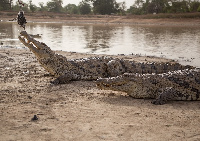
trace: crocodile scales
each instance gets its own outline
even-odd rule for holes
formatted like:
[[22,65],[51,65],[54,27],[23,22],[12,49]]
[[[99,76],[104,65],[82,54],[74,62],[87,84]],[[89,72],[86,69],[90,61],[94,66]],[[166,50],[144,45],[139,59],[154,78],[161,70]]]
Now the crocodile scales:
[[156,74],[147,74],[129,73],[125,73],[122,75],[116,77],[104,78],[99,78],[96,82],[97,86],[101,89],[111,90],[118,91],[126,92],[129,95],[135,98],[150,98],[155,99],[152,103],[157,105],[160,104],[162,105],[168,101],[173,100],[200,100],[200,69],[194,68],[196,69],[186,69],[182,70],[170,71],[166,73]]
[[[173,77],[173,71],[182,70],[180,71],[189,70],[194,70],[195,68],[191,66],[184,66],[180,64],[175,62],[161,63],[154,63],[156,62],[150,63],[151,62],[144,63],[109,57],[94,57],[90,58],[69,60],[64,56],[57,54],[53,51],[44,43],[38,41],[29,35],[26,31],[22,31],[19,36],[19,40],[33,52],[41,65],[47,71],[52,75],[57,78],[51,83],[56,84],[61,84],[70,82],[72,80],[97,80],[97,85],[102,88],[108,89],[112,89],[114,85],[112,83],[108,88],[108,84],[114,80],[114,79],[118,80],[118,78],[124,79],[124,76],[129,76],[134,77],[136,81],[134,83],[134,89],[141,90],[139,95],[132,95],[133,97],[138,98],[156,98],[158,92],[160,91],[160,88],[164,91],[165,95],[170,92],[174,92],[173,86],[178,83],[174,82],[169,86],[164,83],[160,83],[164,87],[154,88],[150,86],[156,82],[149,82],[150,79],[144,78],[141,76],[155,77],[159,77],[157,80],[160,79],[165,81],[166,77],[161,77],[160,76],[165,74],[172,73]],[[193,97],[194,101],[195,99],[199,100],[199,88],[196,88],[196,97]],[[132,94],[126,91],[134,91],[127,87],[123,87],[128,90],[115,89],[118,90],[125,91],[130,95]],[[199,78],[199,72],[194,71],[194,78],[197,74],[197,81]],[[156,94],[147,94],[150,90]],[[154,102],[154,104],[161,104],[165,102]],[[124,85],[116,85],[117,89]],[[178,74],[177,77],[181,76],[185,76],[186,74],[182,75]],[[128,82],[126,78],[127,84],[130,84],[131,81]],[[112,80],[108,77],[115,77]],[[101,77],[103,79],[97,79]],[[168,77],[170,76],[168,75],[165,76]],[[196,84],[199,86],[199,83]],[[131,84],[131,88],[133,88]],[[143,83],[143,85],[140,84]]]

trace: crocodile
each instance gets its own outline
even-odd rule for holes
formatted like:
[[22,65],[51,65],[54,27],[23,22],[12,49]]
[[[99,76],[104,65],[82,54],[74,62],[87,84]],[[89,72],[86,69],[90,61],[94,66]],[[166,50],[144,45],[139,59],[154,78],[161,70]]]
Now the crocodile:
[[187,69],[171,71],[164,73],[157,74],[153,73],[140,74],[138,73],[125,73],[121,75],[116,77],[104,78],[99,78],[96,82],[97,86],[101,89],[117,91],[121,91],[126,93],[130,96],[134,98],[140,98],[147,99],[145,98],[153,99],[155,99],[151,102],[156,105],[160,105],[164,104],[168,101],[175,100],[200,100],[200,69],[198,68],[195,68],[191,69]]
[[155,73],[157,74],[180,69],[193,68],[192,66],[184,66],[176,62],[160,63],[152,62],[142,63],[134,61],[131,61],[123,59],[115,58],[104,56],[100,57],[96,57],[77,59],[73,59],[69,60],[64,56],[58,54],[53,51],[44,43],[36,40],[25,31],[22,31],[18,37],[20,41],[34,53],[37,59],[43,68],[52,75],[57,78],[50,83],[57,84],[61,84],[68,83],[73,80],[96,80],[100,77],[104,78],[109,77],[115,77],[121,75],[125,73],[138,73],[142,74],[149,73]]

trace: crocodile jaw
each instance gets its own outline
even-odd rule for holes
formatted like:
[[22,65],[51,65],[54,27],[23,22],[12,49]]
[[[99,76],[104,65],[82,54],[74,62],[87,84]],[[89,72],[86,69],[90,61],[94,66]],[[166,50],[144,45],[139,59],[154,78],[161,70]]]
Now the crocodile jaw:
[[33,52],[38,59],[44,58],[48,58],[55,53],[44,43],[37,41],[29,35],[26,31],[22,31],[18,37],[21,42]]
[[41,42],[37,41],[29,35],[26,31],[22,31],[18,37],[21,42],[33,52],[44,69],[48,71],[49,73],[53,75],[59,75],[57,74],[56,74],[57,66],[56,68],[55,64],[60,64],[58,57],[57,59],[58,54],[57,56],[54,51],[53,51],[45,44]]
[[98,88],[102,89],[113,90],[117,90],[121,91],[123,90],[119,88],[121,88],[129,82],[130,81],[124,78],[122,77],[124,76],[116,76],[118,77],[103,78],[101,78],[97,79],[96,84]]

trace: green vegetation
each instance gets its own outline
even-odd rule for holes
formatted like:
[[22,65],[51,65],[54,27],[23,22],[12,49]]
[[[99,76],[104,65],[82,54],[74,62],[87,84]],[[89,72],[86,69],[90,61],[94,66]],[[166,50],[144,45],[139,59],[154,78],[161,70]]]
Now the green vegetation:
[[134,5],[130,7],[127,11],[130,13],[140,15],[144,14],[163,13],[182,13],[195,12],[199,12],[200,2],[199,0],[145,0],[147,1],[141,0],[136,0]]
[[11,9],[12,0],[0,0],[0,11],[5,11],[3,10]]
[[162,19],[166,18],[171,19],[179,19],[194,18],[200,18],[200,12],[198,13],[199,12],[195,12],[191,13],[166,13],[152,14],[136,15],[128,15],[125,17],[129,18],[133,18],[148,19]]
[[78,14],[79,12],[79,11],[78,7],[74,4],[69,4],[64,7],[64,12],[70,14]]
[[52,0],[48,2],[47,3],[47,10],[51,12],[62,12],[62,2],[63,4],[62,0]]
[[81,3],[80,1],[78,8],[79,6],[78,10],[79,8],[80,13],[85,15],[86,14],[90,14],[91,12],[91,7],[89,3],[82,1]]
[[[33,4],[32,0],[28,0],[30,1],[28,3],[24,3],[24,5],[22,9],[26,12],[48,12],[46,11],[59,13],[74,14],[79,14],[83,15],[88,14],[93,14],[108,15],[112,14],[123,15],[128,14],[139,15],[160,14],[165,12],[166,16],[173,17],[169,14],[179,13],[183,13],[200,12],[200,0],[135,0],[135,2],[132,6],[127,9],[126,6],[125,2],[123,2],[117,3],[116,0],[83,0],[77,5],[73,4],[69,4],[63,7],[63,0],[49,0],[45,6],[43,2],[39,2],[39,7]],[[0,11],[18,11],[20,10],[20,6],[18,2],[14,3],[13,4],[13,0],[1,0],[0,3]],[[157,17],[159,16],[155,16],[153,17]]]

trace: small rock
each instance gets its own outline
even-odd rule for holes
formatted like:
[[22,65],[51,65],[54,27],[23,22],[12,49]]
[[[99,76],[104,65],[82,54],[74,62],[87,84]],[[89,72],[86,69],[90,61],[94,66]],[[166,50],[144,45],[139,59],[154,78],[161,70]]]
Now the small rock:
[[34,117],[30,120],[34,121],[38,120],[38,118],[35,114]]

